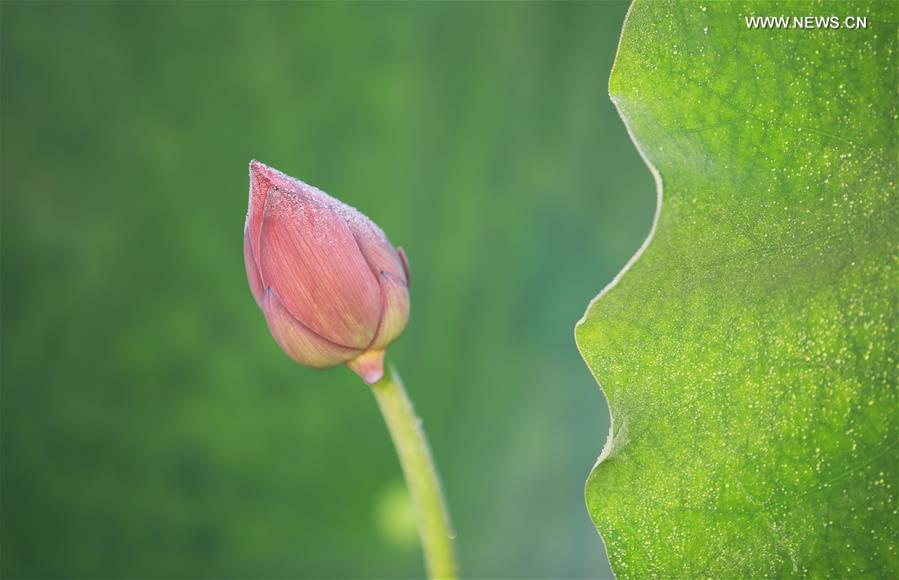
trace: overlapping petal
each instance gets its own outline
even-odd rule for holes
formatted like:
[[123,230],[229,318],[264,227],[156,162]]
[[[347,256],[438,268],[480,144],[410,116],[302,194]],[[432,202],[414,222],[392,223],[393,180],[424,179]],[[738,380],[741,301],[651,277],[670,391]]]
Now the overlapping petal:
[[403,270],[405,275],[405,279],[407,287],[411,286],[410,285],[410,269],[408,259],[402,247],[397,247],[397,253],[402,263]]
[[271,334],[283,351],[299,363],[314,368],[324,368],[336,365],[356,357],[361,352],[338,345],[326,339],[304,325],[299,321],[287,310],[275,291],[267,289],[264,293],[262,306]]
[[377,334],[369,348],[373,350],[383,349],[399,336],[404,330],[408,320],[409,308],[409,296],[408,289],[404,280],[397,276],[388,272],[382,272],[380,276],[381,300],[382,310]]
[[377,276],[382,272],[388,272],[405,280],[406,276],[402,262],[398,254],[381,229],[365,216],[353,208],[343,205],[338,212],[345,221],[352,232],[359,246],[360,250],[371,268],[372,272]]
[[257,303],[262,308],[263,300],[264,289],[258,267],[254,258],[252,250],[250,246],[250,241],[247,230],[245,228],[244,239],[244,253],[245,267],[247,276],[251,291]]
[[250,183],[248,207],[245,229],[245,236],[249,239],[251,252],[258,264],[259,248],[259,236],[263,218],[265,205],[268,193],[272,186],[272,179],[276,171],[254,160],[250,164]]
[[249,199],[246,229],[250,237],[252,252],[258,264],[260,233],[268,194],[273,188],[286,192],[298,194],[304,194],[314,198],[335,200],[318,189],[253,159],[250,163],[250,182]]
[[276,291],[286,309],[311,330],[335,343],[346,347],[363,349],[371,343],[378,325],[381,309],[380,289],[376,278],[362,254],[355,238],[345,222],[334,210],[334,204],[329,204],[317,196],[282,191],[275,186],[268,191],[260,237],[259,264],[263,285]]

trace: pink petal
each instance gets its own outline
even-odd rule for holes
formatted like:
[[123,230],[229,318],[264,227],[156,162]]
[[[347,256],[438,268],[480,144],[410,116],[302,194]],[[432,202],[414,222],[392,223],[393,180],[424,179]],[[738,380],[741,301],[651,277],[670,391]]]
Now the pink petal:
[[377,334],[369,348],[377,350],[385,348],[403,332],[408,320],[410,302],[408,288],[401,278],[389,273],[383,272],[380,277],[383,309]]
[[398,255],[402,263],[403,269],[405,275],[405,279],[407,287],[410,287],[410,270],[409,266],[408,259],[402,247],[398,247],[397,250]]
[[305,326],[292,316],[272,289],[267,289],[264,294],[263,303],[263,309],[271,334],[283,351],[300,364],[315,368],[325,368],[342,363],[357,356],[359,351],[343,347],[325,339]]
[[311,330],[333,342],[348,348],[365,348],[374,337],[381,311],[379,286],[345,222],[333,211],[333,207],[305,194],[292,194],[273,188],[268,195],[263,226],[261,232],[259,262],[263,285],[276,291],[287,310]]
[[404,279],[406,278],[402,262],[397,252],[382,230],[368,218],[353,208],[343,205],[339,213],[353,233],[363,255],[376,276],[383,272],[388,272]]
[[251,291],[258,305],[262,308],[264,290],[259,271],[250,246],[250,241],[245,228],[243,248],[244,252],[245,268]]
[[259,256],[259,237],[266,199],[272,183],[267,174],[270,168],[254,160],[250,162],[250,183],[248,207],[245,229],[245,236],[249,237],[251,253],[255,256]]
[[295,193],[306,193],[313,196],[329,197],[319,190],[266,165],[253,159],[250,163],[250,185],[248,210],[246,228],[249,233],[252,251],[254,256],[259,257],[259,242],[266,201],[271,189],[276,188],[286,192]]

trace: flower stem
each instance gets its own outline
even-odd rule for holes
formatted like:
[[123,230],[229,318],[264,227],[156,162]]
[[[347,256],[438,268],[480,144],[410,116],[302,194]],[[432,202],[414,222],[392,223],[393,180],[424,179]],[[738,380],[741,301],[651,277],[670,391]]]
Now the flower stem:
[[433,579],[456,579],[458,574],[453,543],[455,537],[443,497],[439,479],[420,420],[416,415],[398,374],[391,364],[387,366],[383,379],[371,386],[397,451],[416,514],[419,532],[429,577]]

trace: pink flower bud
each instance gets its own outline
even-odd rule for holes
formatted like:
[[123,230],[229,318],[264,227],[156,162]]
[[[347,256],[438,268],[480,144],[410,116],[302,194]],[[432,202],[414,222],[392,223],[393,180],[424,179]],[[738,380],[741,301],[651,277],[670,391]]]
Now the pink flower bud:
[[393,247],[381,229],[360,212],[315,188],[256,161],[251,161],[249,205],[244,234],[244,258],[251,291],[263,311],[271,333],[283,351],[302,365],[317,368],[331,367],[344,362],[368,384],[376,383],[383,375],[384,349],[404,331],[409,312],[408,265],[402,250]]

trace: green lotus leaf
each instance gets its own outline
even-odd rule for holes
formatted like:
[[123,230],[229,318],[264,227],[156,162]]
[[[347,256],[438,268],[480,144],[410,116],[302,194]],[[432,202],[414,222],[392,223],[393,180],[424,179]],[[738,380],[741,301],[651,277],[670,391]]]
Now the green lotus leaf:
[[[899,206],[897,199],[896,3],[724,2],[635,1],[627,17],[610,81],[610,94],[657,180],[659,203],[653,232],[629,265],[593,302],[575,330],[580,351],[607,396],[614,426],[586,486],[586,502],[618,577],[899,576],[897,345]],[[792,18],[835,15],[840,27],[800,27]],[[747,17],[788,16],[789,28],[750,26]]]

